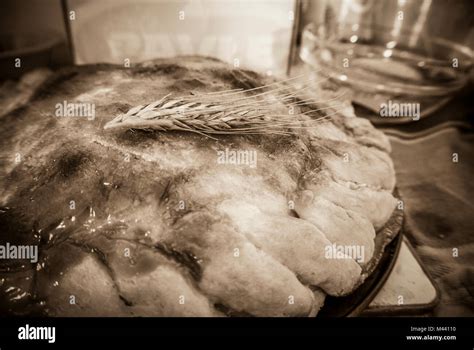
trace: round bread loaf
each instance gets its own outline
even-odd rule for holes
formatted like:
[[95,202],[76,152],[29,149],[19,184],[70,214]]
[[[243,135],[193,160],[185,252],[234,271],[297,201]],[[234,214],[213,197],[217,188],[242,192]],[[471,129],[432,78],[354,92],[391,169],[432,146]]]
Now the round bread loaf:
[[351,115],[348,105],[328,103],[323,95],[308,100],[295,80],[279,83],[249,71],[232,68],[214,58],[183,57],[144,63],[128,69],[107,64],[63,69],[42,86],[29,104],[3,117],[1,131],[1,208],[2,246],[38,248],[38,259],[0,259],[0,294],[2,310],[14,314],[37,313],[56,316],[307,316],[317,314],[327,295],[347,295],[364,279],[363,270],[373,255],[375,231],[384,226],[394,210],[396,199],[392,196],[395,180],[388,139],[367,121]]

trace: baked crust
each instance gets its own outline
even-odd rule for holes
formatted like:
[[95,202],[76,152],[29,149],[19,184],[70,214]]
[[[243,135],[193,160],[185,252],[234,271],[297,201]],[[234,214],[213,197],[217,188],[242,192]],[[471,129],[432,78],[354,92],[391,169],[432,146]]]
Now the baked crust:
[[[350,293],[365,278],[364,269],[373,255],[375,232],[389,220],[396,203],[392,195],[395,179],[388,140],[367,121],[350,115],[350,107],[308,128],[292,130],[291,135],[228,135],[212,138],[185,132],[151,132],[136,130],[106,131],[102,126],[117,115],[171,92],[177,96],[240,88],[255,88],[269,82],[256,73],[230,68],[218,60],[196,57],[183,57],[170,60],[156,60],[129,69],[105,65],[70,68],[59,72],[43,86],[30,104],[3,117],[1,135],[2,151],[1,182],[2,227],[6,227],[5,243],[40,245],[40,263],[12,267],[5,273],[7,261],[2,262],[4,307],[11,312],[26,312],[37,307],[50,316],[207,316],[230,315],[275,316],[307,316],[317,314],[326,294],[338,296]],[[54,117],[55,105],[64,101],[94,103],[96,119]],[[259,160],[255,167],[217,162],[218,153],[227,150],[256,151]],[[328,248],[335,247],[360,247],[364,253],[363,261],[350,256],[328,257]],[[5,290],[14,285],[22,301],[21,308]],[[273,107],[287,113],[288,106],[276,99]],[[294,116],[298,120],[308,120],[303,108]],[[21,154],[21,161],[16,163],[11,158]]]

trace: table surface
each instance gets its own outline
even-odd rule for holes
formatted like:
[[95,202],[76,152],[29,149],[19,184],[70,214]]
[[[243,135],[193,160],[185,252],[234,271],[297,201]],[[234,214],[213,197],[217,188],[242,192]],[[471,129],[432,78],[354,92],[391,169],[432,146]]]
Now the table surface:
[[395,314],[404,311],[413,313],[426,311],[435,306],[438,299],[438,293],[436,288],[421,266],[408,240],[404,238],[400,248],[399,254],[391,273],[381,290],[369,305],[365,313],[385,315]]

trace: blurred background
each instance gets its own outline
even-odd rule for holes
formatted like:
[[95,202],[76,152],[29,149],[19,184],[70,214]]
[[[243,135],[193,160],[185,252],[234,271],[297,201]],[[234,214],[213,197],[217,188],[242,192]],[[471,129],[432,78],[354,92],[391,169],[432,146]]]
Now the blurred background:
[[[0,4],[0,55],[2,59],[14,57],[14,53],[39,52],[55,47],[48,63],[60,65],[73,62],[77,64],[105,62],[122,64],[126,58],[134,62],[160,57],[170,57],[181,54],[197,54],[217,57],[236,65],[241,65],[260,71],[284,71],[287,67],[290,50],[302,44],[304,29],[310,23],[322,38],[347,39],[351,44],[370,41],[379,43],[405,42],[406,47],[417,48],[426,37],[443,39],[470,47],[474,47],[474,2],[467,0],[378,0],[213,0],[3,0]],[[429,55],[443,55],[432,47]],[[399,20],[399,11],[403,11],[403,19]]]
[[286,69],[294,20],[295,1],[291,0],[244,1],[226,0],[222,1],[212,0],[102,0],[98,1],[84,0],[4,0],[0,5],[1,57],[11,59],[17,54],[33,49],[39,57],[40,51],[44,54],[55,46],[50,58],[50,64],[57,65],[68,63],[83,64],[103,62],[121,64],[127,59],[131,64],[155,58],[182,55],[203,55],[217,57],[238,67],[247,67],[271,74]]

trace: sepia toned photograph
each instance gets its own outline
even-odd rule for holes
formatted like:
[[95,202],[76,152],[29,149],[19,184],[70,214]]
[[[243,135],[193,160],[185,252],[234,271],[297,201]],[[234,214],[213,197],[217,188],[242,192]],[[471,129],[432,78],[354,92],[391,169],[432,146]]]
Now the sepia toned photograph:
[[404,346],[474,347],[472,327],[474,312],[474,53],[474,1],[465,0],[1,0],[0,5],[0,319],[0,346],[64,346],[101,332],[106,339],[133,328],[136,342],[147,328],[162,330],[199,333],[201,328],[220,329],[209,333],[293,333],[331,337],[370,337],[374,326],[385,329],[377,336],[386,336]]

